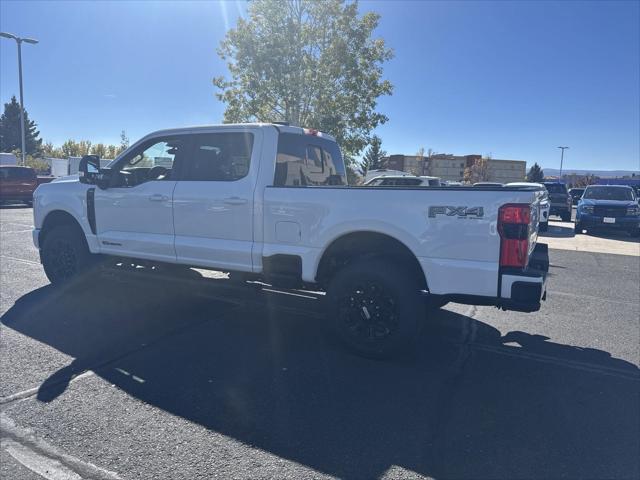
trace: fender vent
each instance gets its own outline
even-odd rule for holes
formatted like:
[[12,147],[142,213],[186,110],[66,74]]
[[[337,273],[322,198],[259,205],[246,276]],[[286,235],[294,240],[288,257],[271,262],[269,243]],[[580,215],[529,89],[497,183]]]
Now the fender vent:
[[87,217],[91,230],[92,234],[96,235],[96,227],[95,204],[95,188],[91,188],[87,190]]

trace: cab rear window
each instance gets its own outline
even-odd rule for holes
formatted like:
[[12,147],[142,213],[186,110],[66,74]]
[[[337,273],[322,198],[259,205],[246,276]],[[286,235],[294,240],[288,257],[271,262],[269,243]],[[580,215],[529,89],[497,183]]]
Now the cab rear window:
[[565,184],[555,183],[545,183],[545,185],[549,193],[567,193],[566,185]]
[[310,186],[343,185],[347,184],[345,168],[339,149],[336,143],[320,137],[298,134],[284,133],[279,135],[274,184],[276,186]]

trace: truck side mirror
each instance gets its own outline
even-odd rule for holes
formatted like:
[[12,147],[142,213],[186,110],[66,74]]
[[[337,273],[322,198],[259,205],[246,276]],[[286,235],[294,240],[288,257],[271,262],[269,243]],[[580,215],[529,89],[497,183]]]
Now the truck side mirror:
[[98,155],[84,155],[81,159],[79,165],[78,171],[79,177],[79,182],[87,184],[95,184],[100,177],[100,160]]

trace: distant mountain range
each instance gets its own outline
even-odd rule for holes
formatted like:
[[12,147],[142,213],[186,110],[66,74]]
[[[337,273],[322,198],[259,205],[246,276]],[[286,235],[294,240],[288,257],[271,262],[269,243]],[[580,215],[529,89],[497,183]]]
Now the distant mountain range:
[[[575,174],[579,175],[590,174],[601,177],[617,177],[630,176],[633,174],[640,177],[640,171],[619,170],[600,170],[578,169],[563,169],[562,174]],[[559,169],[549,168],[543,168],[545,176],[559,176]]]

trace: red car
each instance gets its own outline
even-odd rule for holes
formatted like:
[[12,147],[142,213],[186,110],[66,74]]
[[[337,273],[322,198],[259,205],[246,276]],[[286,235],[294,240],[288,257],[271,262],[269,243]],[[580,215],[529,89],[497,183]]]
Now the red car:
[[0,166],[0,202],[15,201],[23,202],[30,206],[32,205],[33,197],[33,193],[38,185],[38,179],[35,170],[29,167],[15,166]]

